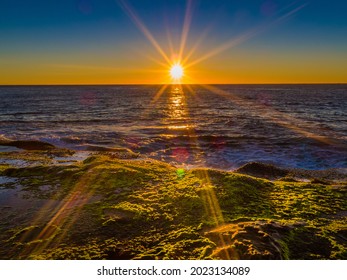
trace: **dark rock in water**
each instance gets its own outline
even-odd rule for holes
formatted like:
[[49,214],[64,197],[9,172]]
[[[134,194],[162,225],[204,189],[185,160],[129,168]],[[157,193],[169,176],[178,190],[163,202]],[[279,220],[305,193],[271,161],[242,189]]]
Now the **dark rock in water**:
[[289,173],[289,171],[274,166],[269,164],[259,163],[255,162],[251,162],[244,165],[235,171],[236,172],[238,173],[250,175],[256,177],[270,179],[278,179],[287,176]]
[[24,141],[18,140],[20,141],[0,141],[0,145],[5,146],[10,146],[15,147],[20,149],[29,150],[48,150],[55,149],[55,146],[51,144],[45,142],[32,140],[22,140]]

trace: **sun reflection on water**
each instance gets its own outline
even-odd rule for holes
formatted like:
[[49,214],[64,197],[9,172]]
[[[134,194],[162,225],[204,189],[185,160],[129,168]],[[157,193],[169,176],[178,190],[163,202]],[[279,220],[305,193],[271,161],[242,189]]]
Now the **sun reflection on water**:
[[184,127],[189,127],[187,126],[188,120],[188,115],[187,108],[186,97],[181,86],[172,86],[172,87],[169,93],[167,107],[168,105],[167,119],[164,120],[164,122],[168,123],[168,128],[171,129],[175,129],[176,126],[178,129],[182,129],[182,125]]

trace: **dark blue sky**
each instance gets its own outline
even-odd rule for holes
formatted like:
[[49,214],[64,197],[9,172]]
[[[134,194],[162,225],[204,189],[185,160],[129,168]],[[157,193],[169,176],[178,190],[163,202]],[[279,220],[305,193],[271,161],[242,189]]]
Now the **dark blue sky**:
[[[136,68],[133,57],[144,51],[153,57],[156,52],[146,38],[135,25],[116,0],[33,0],[29,1],[19,0],[0,0],[0,63],[4,62],[0,74],[6,69],[14,69],[8,75],[14,75],[16,69],[31,69],[29,65],[35,65],[35,61],[40,61],[38,68],[42,67],[43,61],[51,65],[59,63],[78,65],[89,65],[98,66]],[[187,41],[187,51],[208,27],[209,32],[195,54],[195,58],[228,41],[260,26],[269,26],[264,30],[235,47],[234,53],[249,51],[250,56],[261,50],[277,55],[275,59],[297,51],[298,57],[313,51],[330,55],[336,54],[345,62],[347,55],[347,1],[322,1],[252,0],[192,0],[192,21]],[[187,0],[132,0],[127,2],[138,15],[166,52],[168,48],[167,32],[171,36],[175,50],[179,47]],[[302,5],[306,5],[294,14],[277,24],[277,19]],[[221,54],[217,54],[211,64],[217,64],[229,54],[230,50],[226,50]],[[143,67],[146,63],[140,60],[139,67]],[[112,55],[112,59],[105,58],[104,54]],[[341,66],[337,66],[333,71],[340,71]],[[222,67],[220,71],[228,71]],[[335,60],[328,64],[333,65]]]

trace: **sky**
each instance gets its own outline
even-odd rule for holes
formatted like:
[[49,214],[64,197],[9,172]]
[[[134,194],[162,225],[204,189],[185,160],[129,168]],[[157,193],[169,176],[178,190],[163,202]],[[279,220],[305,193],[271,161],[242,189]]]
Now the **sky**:
[[221,84],[228,83],[347,83],[347,1],[331,0],[294,1],[288,0],[132,0],[0,0],[0,85],[56,84],[161,84],[173,82],[168,72],[174,63],[180,62],[185,70],[181,83]]

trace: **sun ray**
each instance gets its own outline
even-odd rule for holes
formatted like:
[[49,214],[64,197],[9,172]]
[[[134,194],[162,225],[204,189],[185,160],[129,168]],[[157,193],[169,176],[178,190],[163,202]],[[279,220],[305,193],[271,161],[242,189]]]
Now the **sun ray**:
[[154,57],[147,54],[144,54],[144,58],[145,57],[149,60],[150,60],[154,62],[160,66],[164,68],[166,68],[169,66],[162,61]]
[[172,37],[170,31],[168,27],[166,29],[166,35],[167,39],[170,52],[171,57],[172,56],[171,58],[173,58],[175,52],[174,49]]
[[155,95],[153,99],[150,104],[151,105],[153,105],[153,103],[157,103],[156,102],[161,96],[165,91],[168,86],[168,84],[164,84]]
[[155,94],[151,101],[150,102],[148,108],[147,108],[142,112],[141,117],[147,117],[151,110],[152,112],[154,104],[159,100],[159,99],[168,87],[169,85],[167,84],[163,84]]
[[166,62],[170,64],[171,62],[167,55],[146,26],[142,21],[139,16],[135,13],[134,9],[132,9],[126,1],[122,0],[118,0],[119,3],[121,7],[125,12],[132,20],[134,23],[140,30],[145,36],[153,46],[165,60]]
[[228,41],[223,44],[219,45],[219,46],[186,65],[187,68],[206,60],[240,44],[243,43],[251,38],[256,36],[266,31],[271,27],[276,25],[284,21],[304,8],[307,4],[304,4],[290,11],[271,22],[252,29],[246,33],[239,36]]
[[[200,85],[208,90],[218,95],[230,100],[237,105],[244,108],[251,114],[255,116],[259,116],[274,123],[291,130],[308,138],[310,138],[326,144],[333,145],[341,145],[337,141],[333,139],[326,136],[316,134],[302,127],[312,127],[312,123],[306,123],[305,121],[292,117],[287,114],[274,109],[264,105],[248,100],[247,101],[236,95],[211,85]],[[251,101],[252,110],[249,109]]]
[[187,0],[186,10],[185,15],[182,32],[181,37],[179,52],[178,59],[180,61],[182,61],[182,59],[188,36],[192,19],[192,0]]
[[[34,220],[36,224],[39,224],[45,222],[45,226],[34,239],[43,241],[35,243],[31,246],[24,248],[23,252],[30,254],[39,254],[46,248],[54,246],[54,244],[60,244],[60,242],[69,231],[69,230],[74,224],[78,218],[83,206],[88,203],[94,194],[93,190],[86,191],[84,186],[90,185],[93,180],[98,180],[98,173],[96,176],[92,176],[87,172],[75,185],[73,189],[69,193],[52,211],[54,214],[48,222],[43,221],[44,217],[39,214]],[[21,240],[25,240],[27,236],[23,236]]]
[[194,98],[197,102],[201,101],[200,97],[198,96],[196,92],[195,92],[190,84],[185,84],[185,88],[187,88],[189,92]]
[[[212,28],[212,25],[209,25],[211,26],[205,29],[205,30],[196,41],[192,48],[190,49],[188,53],[182,60],[182,64],[185,65],[191,57],[196,51],[200,46],[205,39],[207,35],[208,35]],[[186,66],[187,68],[190,66]]]

